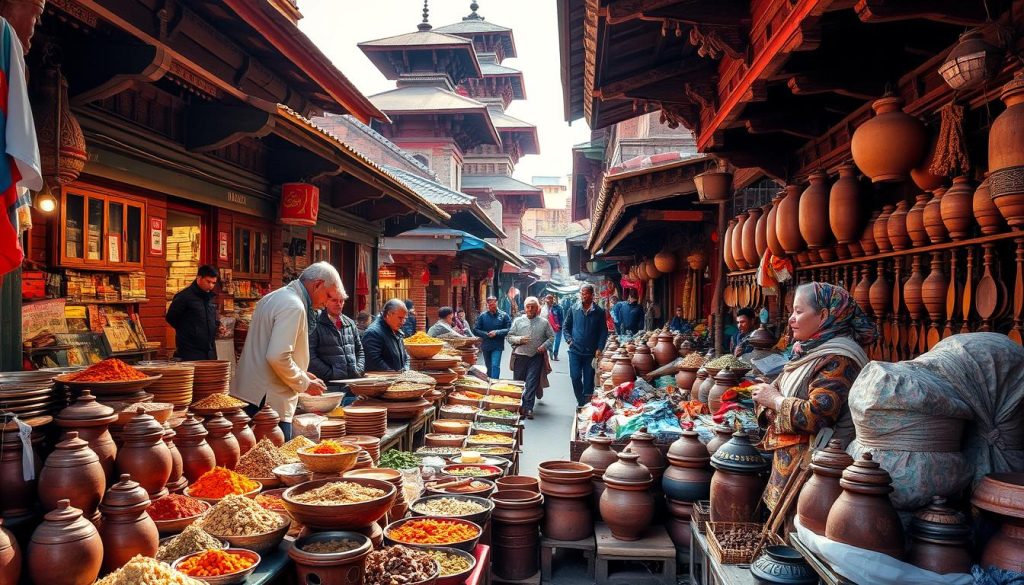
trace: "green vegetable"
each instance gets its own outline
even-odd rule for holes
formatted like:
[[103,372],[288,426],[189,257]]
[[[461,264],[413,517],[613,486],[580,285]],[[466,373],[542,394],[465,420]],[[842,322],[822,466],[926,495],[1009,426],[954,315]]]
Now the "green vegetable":
[[494,418],[514,418],[518,416],[515,412],[505,409],[491,409],[487,410],[484,410],[477,414],[481,416],[489,417]]
[[381,455],[380,461],[378,466],[383,468],[402,469],[407,469],[419,467],[419,458],[412,453],[395,449],[392,449],[385,452]]

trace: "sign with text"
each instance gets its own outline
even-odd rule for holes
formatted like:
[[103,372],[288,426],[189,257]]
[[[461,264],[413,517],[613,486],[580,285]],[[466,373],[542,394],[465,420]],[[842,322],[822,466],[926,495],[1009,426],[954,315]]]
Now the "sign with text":
[[159,256],[163,255],[164,243],[164,218],[151,217],[149,221],[150,225],[149,254],[153,256]]

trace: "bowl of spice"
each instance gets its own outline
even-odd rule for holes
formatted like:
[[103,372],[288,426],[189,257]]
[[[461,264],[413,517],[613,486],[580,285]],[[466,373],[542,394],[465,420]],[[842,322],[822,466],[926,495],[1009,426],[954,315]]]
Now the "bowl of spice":
[[[504,446],[480,446],[472,448],[474,451],[485,456],[503,459],[509,463],[516,451],[510,447]],[[497,463],[488,463],[492,465]],[[461,461],[453,461],[457,463]]]
[[282,497],[283,493],[288,488],[280,488],[261,492],[255,496],[254,501],[265,509],[287,516],[287,511],[284,505]]
[[181,558],[173,563],[172,568],[184,574],[204,581],[210,585],[227,585],[243,583],[250,574],[254,572],[261,560],[260,555],[253,551],[240,548],[230,548],[225,550],[211,549],[191,554]]
[[413,453],[396,449],[390,449],[381,455],[378,465],[379,468],[388,468],[397,470],[418,468],[420,465],[420,459]]
[[170,494],[153,501],[146,511],[153,520],[157,527],[159,532],[163,534],[177,534],[183,530],[191,524],[212,506],[207,502],[178,494]]
[[216,467],[201,476],[192,484],[185,488],[184,495],[204,501],[212,504],[216,504],[227,496],[238,495],[253,497],[261,490],[262,486],[259,482],[250,479],[245,476],[223,467]]
[[439,433],[427,433],[424,437],[425,446],[430,447],[452,447],[457,448],[462,446],[466,439],[466,434]]
[[449,405],[460,405],[471,406],[479,408],[481,400],[484,398],[484,394],[471,390],[467,390],[463,389],[450,393],[446,400]]
[[205,531],[216,538],[227,541],[234,547],[243,548],[264,554],[276,548],[287,534],[292,519],[288,517],[265,509],[253,499],[242,496],[233,495],[225,498],[204,515],[198,523]]
[[429,359],[435,356],[442,348],[444,344],[443,340],[432,337],[423,332],[418,332],[404,340],[404,346],[411,359]]
[[492,481],[502,476],[503,472],[501,467],[483,464],[450,464],[441,469],[442,474],[448,476],[462,478],[487,479]]
[[[347,531],[329,531],[315,533],[296,539],[288,551],[289,557],[296,563],[299,582],[304,583],[320,582],[325,583],[348,583],[347,575],[351,572],[358,575],[363,573],[365,557],[373,548],[370,538],[357,532]],[[318,576],[320,581],[314,581],[308,577]]]
[[512,425],[494,422],[475,422],[472,426],[472,434],[488,433],[504,435],[510,437],[515,438],[519,431],[518,427]]
[[227,548],[229,543],[218,539],[206,532],[197,524],[192,524],[184,529],[180,534],[162,539],[155,557],[158,560],[169,564],[177,559],[190,554],[208,549]]
[[461,447],[455,447],[439,446],[435,447],[429,446],[425,446],[417,449],[414,453],[420,459],[427,457],[440,457],[446,459],[459,455],[461,452]]
[[489,518],[494,507],[493,503],[490,499],[476,496],[456,495],[435,495],[431,496],[425,496],[413,501],[409,508],[411,516],[428,516],[458,518],[468,520],[480,526],[484,526]]
[[516,443],[515,439],[511,437],[494,433],[477,433],[466,438],[466,445],[491,445],[511,447]]
[[313,480],[287,489],[282,496],[289,515],[297,521],[313,530],[353,530],[362,528],[384,516],[392,506],[397,496],[397,487],[386,481],[367,478],[347,478],[341,481],[334,479]]
[[217,393],[206,397],[192,404],[189,408],[193,413],[204,416],[210,416],[219,413],[235,411],[245,407],[247,403],[231,396],[227,394]]
[[433,482],[427,482],[424,487],[426,495],[450,495],[454,494],[471,495],[487,498],[495,491],[495,486],[494,482],[486,479],[472,478],[445,477],[441,479]]
[[433,516],[403,518],[391,523],[384,530],[385,543],[391,545],[397,544],[417,548],[426,548],[442,546],[455,548],[469,552],[474,549],[483,530],[475,523],[464,519]]
[[234,470],[261,484],[265,490],[275,488],[282,484],[282,480],[274,474],[273,470],[278,466],[286,463],[285,459],[276,446],[267,438],[263,438],[252,448],[242,455]]
[[289,487],[310,481],[312,478],[312,471],[307,468],[301,463],[288,463],[274,468],[273,473],[284,485]]
[[278,452],[283,458],[285,463],[297,463],[300,461],[297,454],[299,449],[316,445],[315,442],[302,435],[298,435],[285,443],[278,448]]
[[305,467],[315,473],[338,473],[348,470],[355,464],[358,457],[359,447],[353,444],[327,439],[313,446],[301,448],[296,453]]
[[431,429],[434,433],[443,434],[467,435],[472,424],[470,421],[461,419],[438,419],[431,422]]
[[391,385],[386,391],[379,396],[380,399],[388,401],[413,401],[422,398],[425,393],[433,389],[433,383],[428,384],[406,381],[401,381]]
[[524,387],[506,382],[499,382],[490,386],[487,392],[488,396],[503,396],[513,398],[520,401],[524,392]]
[[169,585],[203,585],[203,581],[194,578],[188,577],[173,569],[167,564],[142,555],[136,555],[120,568],[97,581],[94,585],[148,585],[152,584]]
[[447,419],[458,419],[472,421],[480,410],[476,404],[448,404],[440,407],[440,413],[442,418]]
[[500,395],[490,395],[482,398],[482,408],[487,409],[513,409],[518,410],[522,405],[522,400],[518,398],[514,398]]
[[441,571],[435,585],[463,585],[475,568],[477,563],[476,558],[469,552],[450,547],[438,547],[425,550],[440,564]]
[[108,358],[81,371],[62,374],[55,377],[55,380],[77,390],[88,388],[97,396],[107,396],[133,394],[147,387],[162,377],[162,374],[148,375],[116,358]]
[[363,580],[364,585],[393,585],[398,582],[407,585],[434,585],[440,573],[440,565],[428,552],[402,546],[390,546],[382,549],[373,551],[367,555],[364,569]]
[[508,409],[501,408],[499,409],[489,409],[478,412],[474,420],[478,422],[493,422],[502,424],[513,425],[518,424],[520,418],[518,413]]

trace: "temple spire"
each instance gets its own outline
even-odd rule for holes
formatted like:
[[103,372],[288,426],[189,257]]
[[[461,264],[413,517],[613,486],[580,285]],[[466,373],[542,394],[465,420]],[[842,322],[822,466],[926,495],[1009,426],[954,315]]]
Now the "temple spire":
[[479,5],[476,1],[472,1],[470,5],[471,10],[471,14],[463,18],[464,21],[471,20],[485,20],[485,18],[479,15],[477,12]]
[[429,22],[429,8],[428,4],[429,0],[424,0],[424,5],[422,14],[423,18],[422,22],[417,26],[418,30],[423,31],[429,31],[432,27]]

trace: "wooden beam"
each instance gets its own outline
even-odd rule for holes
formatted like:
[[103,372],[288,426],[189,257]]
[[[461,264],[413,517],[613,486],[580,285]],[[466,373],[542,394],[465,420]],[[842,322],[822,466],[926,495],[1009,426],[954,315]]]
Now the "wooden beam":
[[274,184],[289,182],[308,182],[322,177],[336,174],[341,172],[341,167],[336,161],[328,160],[308,150],[288,147],[289,148],[274,149],[268,157],[267,174],[269,180]]
[[262,109],[247,105],[231,105],[199,103],[186,108],[184,115],[184,141],[187,149],[197,152],[205,152],[218,149],[238,141],[246,137],[265,137],[274,129],[276,122],[273,114]]
[[638,217],[634,217],[624,224],[617,232],[614,236],[609,239],[604,249],[606,253],[615,250],[628,236],[632,234],[637,227],[640,220]]
[[806,73],[790,77],[786,84],[794,95],[813,95],[831,93],[862,100],[874,100],[880,98],[884,93],[883,83],[847,77],[839,77],[825,73]]
[[395,216],[404,215],[411,213],[415,211],[404,204],[394,200],[375,201],[365,217],[371,221],[376,221]]
[[169,70],[173,59],[171,54],[164,47],[140,43],[102,43],[93,39],[94,43],[88,43],[69,52],[64,69],[68,77],[70,100],[73,105],[80,105],[104,99],[127,89],[137,82],[148,83],[158,80]]
[[868,23],[877,23],[925,19],[960,26],[977,26],[986,22],[986,13],[983,0],[859,0],[854,8],[861,21]]
[[673,61],[650,68],[646,68],[633,74],[604,84],[599,88],[595,88],[594,96],[602,100],[607,100],[626,97],[643,97],[626,94],[631,90],[645,87],[684,76],[699,79],[714,76],[714,66],[712,62],[702,60],[682,61]]
[[689,24],[698,24],[731,27],[748,24],[750,17],[749,0],[717,0],[713,3],[702,0],[620,0],[610,5],[598,9],[598,15],[605,18],[608,23],[612,25],[639,19],[656,20],[671,20]]
[[658,222],[704,222],[707,214],[703,211],[679,210],[654,210],[646,209],[641,211],[639,218],[645,221]]
[[745,125],[748,134],[761,134],[782,133],[806,139],[813,139],[819,137],[827,131],[827,127],[819,123],[816,115],[801,111],[797,112],[790,110],[757,115],[746,116]]
[[372,185],[354,178],[349,175],[345,175],[344,177],[336,178],[332,190],[331,206],[341,209],[347,209],[363,203],[370,200],[378,200],[383,198],[384,194],[382,190]]

